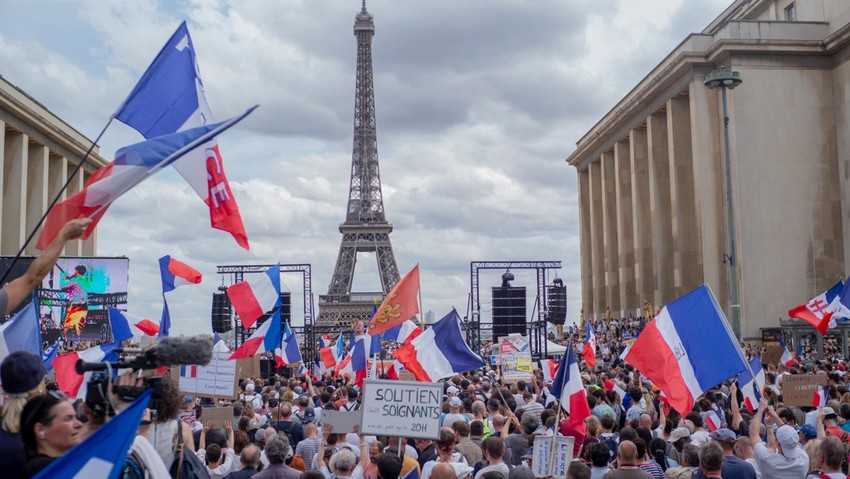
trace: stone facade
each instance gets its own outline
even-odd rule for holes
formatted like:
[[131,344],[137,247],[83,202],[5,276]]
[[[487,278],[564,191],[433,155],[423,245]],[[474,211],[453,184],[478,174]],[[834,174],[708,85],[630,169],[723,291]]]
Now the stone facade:
[[729,315],[729,250],[721,93],[704,87],[706,74],[721,67],[740,72],[744,84],[728,92],[728,103],[741,330],[744,338],[759,338],[759,328],[776,326],[789,310],[830,287],[850,269],[850,3],[845,0],[737,0],[702,32],[688,36],[577,143],[577,149],[566,160],[578,170],[581,250],[582,305],[586,315],[603,316],[608,307],[613,315],[641,314],[646,301],[658,307],[707,282],[725,311]]
[[[13,256],[17,254],[26,239],[92,143],[86,138],[21,90],[0,77],[0,145],[0,231],[0,255]],[[95,147],[81,170],[72,180],[62,199],[81,190],[92,173],[107,163],[99,154],[99,148]],[[94,256],[96,252],[96,232],[87,240],[68,243],[63,254],[67,256]],[[39,254],[34,246],[39,236],[35,236],[25,250],[26,256]]]

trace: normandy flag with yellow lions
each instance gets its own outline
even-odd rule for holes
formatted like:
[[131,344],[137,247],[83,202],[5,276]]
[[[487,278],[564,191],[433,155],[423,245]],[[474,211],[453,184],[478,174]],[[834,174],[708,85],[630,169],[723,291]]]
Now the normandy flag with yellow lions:
[[405,275],[391,290],[373,315],[368,326],[368,334],[373,336],[378,335],[412,318],[419,313],[419,308],[417,297],[419,290],[419,270],[417,265]]

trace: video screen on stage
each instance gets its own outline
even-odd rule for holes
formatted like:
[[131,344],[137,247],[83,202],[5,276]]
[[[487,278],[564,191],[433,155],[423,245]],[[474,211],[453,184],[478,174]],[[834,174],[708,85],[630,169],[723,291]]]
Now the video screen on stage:
[[45,341],[53,341],[61,335],[66,340],[110,340],[109,333],[107,307],[126,309],[127,299],[129,262],[129,258],[67,257],[62,257],[44,279],[38,295],[41,326],[42,333]]

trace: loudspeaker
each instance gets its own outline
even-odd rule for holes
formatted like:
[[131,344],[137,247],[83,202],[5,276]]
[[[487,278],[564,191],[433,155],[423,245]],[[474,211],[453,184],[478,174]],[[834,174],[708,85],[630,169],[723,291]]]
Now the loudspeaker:
[[224,291],[220,291],[212,294],[211,320],[212,330],[217,333],[224,333],[228,332],[232,329],[231,316],[231,305],[228,297]]
[[567,286],[559,285],[557,279],[555,285],[546,286],[547,308],[548,312],[547,321],[556,325],[565,325],[567,309]]
[[[283,292],[280,294],[281,304],[281,330],[283,330],[283,323],[290,323],[291,317],[291,292]],[[257,320],[256,327],[258,327],[264,323],[264,322],[271,316],[267,314],[262,316]]]
[[507,336],[512,333],[527,334],[526,327],[526,287],[508,287],[492,287],[493,309],[492,308],[493,319],[493,337],[496,338]]
[[263,379],[267,379],[273,376],[277,373],[275,366],[275,360],[265,359],[260,359],[259,363],[260,369],[260,377]]

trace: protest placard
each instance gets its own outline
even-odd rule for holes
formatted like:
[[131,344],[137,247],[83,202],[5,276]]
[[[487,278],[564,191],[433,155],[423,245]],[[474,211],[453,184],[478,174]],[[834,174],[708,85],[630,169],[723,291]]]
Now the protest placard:
[[334,434],[355,432],[355,425],[359,425],[362,420],[362,410],[345,411],[343,410],[338,411],[334,410],[323,410],[321,418],[323,426],[332,426],[332,430]]
[[786,350],[785,347],[780,346],[767,346],[764,352],[761,357],[762,364],[768,365],[771,364],[778,364],[783,354]]
[[531,353],[527,338],[515,333],[505,337],[501,337],[499,345],[499,357],[502,379],[506,382],[515,382],[521,380],[532,380],[532,368]]
[[362,407],[361,434],[369,434],[381,436],[396,436],[416,438],[438,439],[440,434],[440,424],[442,413],[443,383],[432,383],[366,379],[364,382]]
[[556,479],[565,479],[568,466],[573,457],[573,450],[575,442],[575,438],[571,436],[558,436],[556,449],[553,456],[552,448],[555,443],[555,437],[551,436],[535,436],[532,451],[532,462],[531,467],[532,471],[536,477],[552,477]]
[[225,421],[233,421],[234,418],[233,413],[233,406],[227,406],[225,407],[204,407],[200,418],[203,423],[208,421],[212,422],[212,428],[225,428]]
[[825,386],[829,383],[826,375],[810,374],[800,374],[796,375],[786,374],[782,376],[781,387],[783,394],[783,403],[787,406],[812,406],[813,397],[819,386]]
[[[253,358],[236,361],[228,361],[227,358],[232,354],[227,352],[214,352],[210,363],[204,366],[198,365],[184,365],[172,367],[172,379],[176,380],[181,393],[185,393],[211,397],[236,399],[238,394],[238,377],[252,377],[252,375],[243,375],[239,365],[253,365]],[[247,372],[247,369],[253,370],[253,366],[241,368]]]

